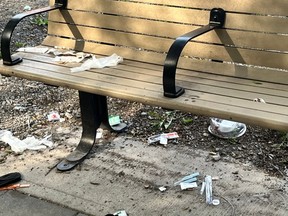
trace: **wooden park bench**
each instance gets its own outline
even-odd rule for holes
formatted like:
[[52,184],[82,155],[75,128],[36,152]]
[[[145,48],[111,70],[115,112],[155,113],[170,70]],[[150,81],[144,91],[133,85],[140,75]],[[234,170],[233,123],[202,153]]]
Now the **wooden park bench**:
[[[96,130],[101,123],[112,130],[121,130],[124,126],[113,128],[109,127],[106,96],[203,115],[231,120],[288,132],[288,20],[287,16],[288,1],[278,0],[243,0],[239,1],[223,0],[75,0],[50,0],[50,7],[17,15],[8,23],[2,34],[1,47],[3,62],[0,67],[0,74],[19,77],[42,82],[51,85],[75,89],[79,91],[83,130],[82,138],[76,150],[58,165],[58,169],[63,170],[71,169],[85,158],[94,143]],[[119,66],[100,69],[93,69],[83,72],[71,73],[69,65],[57,64],[52,54],[37,54],[22,52],[10,56],[10,39],[15,26],[22,18],[49,10],[48,35],[42,43],[44,47],[62,47],[94,54],[98,57],[107,56],[115,53],[125,59]],[[257,103],[252,100],[260,97],[267,103]]]

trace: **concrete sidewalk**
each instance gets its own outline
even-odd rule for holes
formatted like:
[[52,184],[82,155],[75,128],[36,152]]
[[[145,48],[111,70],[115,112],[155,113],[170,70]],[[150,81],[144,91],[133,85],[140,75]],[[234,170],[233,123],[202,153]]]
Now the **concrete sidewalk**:
[[[121,210],[125,210],[130,216],[157,216],[214,215],[228,216],[233,215],[265,215],[282,216],[287,215],[288,209],[287,201],[288,197],[287,188],[287,181],[267,175],[249,164],[238,164],[225,162],[225,158],[217,162],[207,161],[208,152],[196,150],[185,146],[168,145],[167,149],[162,146],[149,146],[145,143],[139,142],[126,137],[119,137],[109,144],[96,146],[91,157],[85,160],[81,167],[65,173],[60,173],[51,168],[62,158],[69,153],[69,149],[58,147],[52,150],[46,150],[42,153],[26,152],[20,156],[11,155],[0,167],[0,175],[17,171],[23,174],[24,180],[20,183],[32,185],[28,188],[24,188],[0,194],[0,211],[12,216],[17,215],[26,216],[41,215],[74,216],[90,215],[101,216]],[[205,195],[201,196],[199,192],[201,183],[205,175],[218,176],[220,180],[213,182],[214,198],[220,199],[220,206],[210,206],[205,203]],[[174,187],[173,184],[184,176],[196,171],[200,173],[198,188],[192,191],[181,191],[179,187]],[[74,140],[67,140],[71,144],[76,145],[80,132]],[[164,193],[159,191],[160,186],[168,187]],[[31,196],[21,195],[20,191]]]
[[24,194],[18,191],[6,191],[8,192],[0,191],[0,209],[1,215],[10,216],[88,216],[85,214],[83,214],[71,209],[60,206],[56,204],[51,203],[47,201]]

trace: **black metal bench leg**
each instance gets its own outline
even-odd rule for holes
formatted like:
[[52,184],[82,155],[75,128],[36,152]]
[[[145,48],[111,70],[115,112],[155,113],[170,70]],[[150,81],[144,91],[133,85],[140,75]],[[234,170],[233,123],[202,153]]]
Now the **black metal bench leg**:
[[77,165],[82,162],[89,153],[95,143],[97,130],[100,126],[111,131],[117,132],[121,132],[122,130],[126,128],[126,124],[122,123],[116,126],[110,126],[109,121],[108,111],[107,100],[106,96],[104,96],[83,92],[79,91],[80,107],[81,111],[82,125],[83,130],[81,139],[76,149],[57,165],[57,169],[61,171],[65,171],[69,170],[73,168]]
[[98,95],[83,92],[79,91],[80,108],[81,110],[82,126],[83,130],[81,139],[76,149],[57,165],[57,169],[62,171],[66,171],[71,169],[75,167],[75,166],[83,161],[90,151],[94,144],[96,137],[97,130],[100,126],[103,121],[103,113],[107,112],[107,104],[102,102],[104,101],[103,97],[104,97],[106,101],[106,97]]

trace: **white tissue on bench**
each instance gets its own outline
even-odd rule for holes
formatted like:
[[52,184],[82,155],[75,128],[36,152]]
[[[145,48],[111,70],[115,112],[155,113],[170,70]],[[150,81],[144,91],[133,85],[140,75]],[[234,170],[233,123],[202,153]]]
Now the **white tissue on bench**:
[[91,69],[92,68],[100,68],[117,66],[119,63],[123,62],[123,58],[119,56],[116,54],[112,54],[112,55],[108,57],[98,58],[96,58],[93,54],[92,59],[89,59],[87,60],[79,67],[70,68],[72,73],[79,72]]

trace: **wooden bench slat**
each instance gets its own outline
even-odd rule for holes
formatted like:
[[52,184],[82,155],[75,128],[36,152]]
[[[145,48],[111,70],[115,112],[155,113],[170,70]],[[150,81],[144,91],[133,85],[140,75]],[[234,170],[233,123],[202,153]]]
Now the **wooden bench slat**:
[[[49,33],[55,35],[59,35],[67,37],[83,38],[86,40],[114,44],[121,46],[125,46],[150,50],[157,52],[167,52],[174,40],[143,35],[134,34],[123,32],[79,26],[62,24],[50,23],[49,28]],[[203,43],[194,42],[190,42],[181,54],[189,56],[233,62],[242,63],[252,65],[259,65],[267,67],[273,67],[277,68],[288,69],[288,53],[282,54],[283,53],[266,52],[264,51],[227,47]]]
[[[280,0],[237,0],[232,1],[230,0],[204,0],[200,1],[182,0],[181,1],[177,0],[165,0],[161,1],[157,0],[130,0],[130,1],[150,3],[159,4],[164,4],[176,6],[190,7],[204,9],[211,9],[217,7],[224,8],[228,11],[250,13],[264,14],[271,15],[275,15],[286,16],[287,12],[286,8],[288,7],[288,3],[286,1]],[[271,7],[272,4],[275,7]]]
[[[110,14],[115,14],[123,16],[128,16],[141,18],[158,20],[174,22],[195,24],[200,25],[206,25],[209,20],[209,10],[198,10],[191,8],[169,7],[158,5],[152,5],[140,3],[132,3],[129,1],[101,0],[95,0],[92,2],[88,1],[84,4],[78,4],[77,1],[68,1],[68,9],[78,10],[95,11]],[[283,33],[283,34],[288,33],[288,29],[287,18],[282,17],[268,16],[252,14],[243,14],[231,13],[230,14],[228,10],[225,28],[240,29],[254,31],[266,32]],[[219,4],[215,4],[215,7],[219,7]],[[175,16],[175,14],[181,14],[181,16]],[[287,8],[287,3],[283,6]],[[250,22],[252,18],[253,22]],[[225,10],[225,7],[222,8]]]
[[[286,84],[288,83],[287,76],[287,71],[282,71],[265,69],[246,67],[242,66],[238,66],[231,64],[227,64],[212,62],[195,60],[191,59],[181,58],[178,64],[179,68],[189,69],[198,71],[202,71],[210,73],[221,74],[228,76],[237,76],[245,78],[249,78],[257,80],[261,83],[261,81],[269,81],[273,80],[274,82]],[[90,42],[86,42],[83,44],[80,42],[76,43],[74,40],[63,38],[49,36],[43,41],[43,45],[63,47],[62,46],[72,49],[80,50],[80,48],[88,52],[105,55],[110,55],[116,53],[121,56],[127,59],[132,59],[138,61],[150,62],[156,64],[163,65],[164,60],[166,55],[163,54],[136,50],[132,50],[126,47],[118,47],[92,43]]]
[[[200,27],[195,26],[173,23],[155,21],[144,19],[140,20],[135,18],[129,17],[114,16],[105,14],[88,13],[83,11],[65,11],[74,17],[73,21],[76,25],[91,26],[108,29],[114,29],[120,31],[158,36],[175,38],[181,35],[196,29]],[[210,43],[222,43],[228,45],[234,45],[237,47],[241,47],[254,48],[268,50],[287,51],[287,47],[282,45],[286,40],[288,45],[288,37],[283,35],[275,34],[270,34],[251,32],[245,32],[245,38],[242,37],[243,33],[242,31],[225,29],[219,29],[217,32],[213,31],[196,38],[195,41],[198,41]],[[53,11],[50,16],[50,21],[57,22],[65,22],[61,12],[57,11]],[[124,26],[123,23],[130,23]],[[49,23],[49,26],[54,24]],[[219,34],[221,38],[220,41]]]

